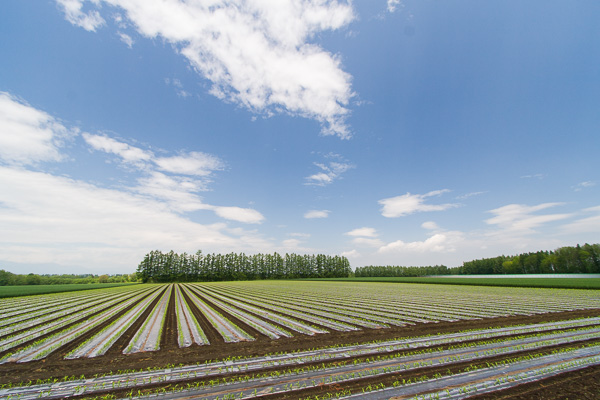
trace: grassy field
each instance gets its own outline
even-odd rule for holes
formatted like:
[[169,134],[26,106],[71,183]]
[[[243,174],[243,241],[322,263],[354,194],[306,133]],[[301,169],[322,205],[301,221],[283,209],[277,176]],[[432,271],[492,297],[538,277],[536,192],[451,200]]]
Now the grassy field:
[[357,282],[378,282],[401,283],[438,284],[463,285],[490,286],[517,287],[548,288],[594,289],[599,291],[600,287],[600,278],[504,278],[500,277],[496,278],[464,278],[450,277],[446,278],[410,277],[361,277],[359,278],[337,278],[309,279],[311,280],[334,281]]
[[95,289],[115,287],[127,285],[131,285],[131,283],[113,283],[99,284],[95,283],[93,284],[74,284],[52,285],[30,285],[8,286],[0,286],[0,298],[1,298],[36,295],[56,293],[62,292],[77,291]]

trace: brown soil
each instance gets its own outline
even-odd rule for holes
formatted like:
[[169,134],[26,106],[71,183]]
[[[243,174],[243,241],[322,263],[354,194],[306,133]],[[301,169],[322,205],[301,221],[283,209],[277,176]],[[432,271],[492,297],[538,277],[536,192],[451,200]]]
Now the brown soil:
[[550,399],[563,400],[593,400],[600,399],[600,366],[594,366],[576,371],[562,374],[537,382],[520,385],[512,389],[501,391],[486,395],[482,395],[470,398],[473,400],[495,400],[499,399],[514,400],[546,400]]
[[[351,332],[339,332],[310,336],[298,334],[291,338],[282,338],[278,340],[266,340],[262,339],[252,342],[224,343],[207,321],[203,317],[198,320],[211,342],[208,346],[193,345],[184,349],[177,348],[176,328],[174,318],[168,318],[161,349],[160,351],[125,355],[121,353],[144,320],[143,315],[104,356],[88,359],[65,360],[61,357],[70,349],[75,347],[78,343],[72,343],[49,358],[44,360],[20,364],[12,363],[0,365],[0,384],[11,382],[25,382],[31,380],[85,375],[89,376],[122,370],[138,370],[150,367],[164,367],[175,364],[193,364],[209,360],[222,359],[232,356],[251,356],[282,352],[289,352],[329,346],[337,344],[346,344],[450,332],[472,329],[479,329],[512,325],[538,323],[595,316],[600,316],[600,309],[594,309],[526,316],[520,316],[493,318],[455,322],[430,323],[384,329],[367,329]],[[192,305],[192,310],[197,317],[202,317],[198,310]],[[169,306],[170,311],[174,311],[172,302]],[[79,340],[84,340],[87,335]]]

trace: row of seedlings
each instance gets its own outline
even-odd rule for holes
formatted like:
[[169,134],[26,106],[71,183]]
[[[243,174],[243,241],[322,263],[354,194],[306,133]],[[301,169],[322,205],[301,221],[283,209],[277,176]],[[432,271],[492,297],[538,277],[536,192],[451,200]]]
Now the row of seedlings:
[[149,296],[129,310],[124,314],[105,327],[99,332],[78,346],[65,356],[66,359],[72,359],[85,357],[90,358],[104,355],[110,348],[140,317],[146,310],[149,305],[154,301],[160,292],[158,290],[154,295]]
[[132,339],[127,347],[122,353],[127,354],[149,351],[155,351],[160,349],[160,342],[165,324],[168,306],[171,296],[173,285],[168,285],[168,286],[161,298],[138,331]]
[[[350,331],[359,330],[359,328],[349,324],[337,321],[327,317],[312,315],[305,312],[295,311],[287,307],[278,306],[276,302],[269,302],[262,300],[255,300],[249,296],[240,295],[237,291],[233,295],[238,301],[270,310],[315,324],[339,331]],[[222,290],[218,290],[213,286],[207,285],[203,287],[217,293],[226,294],[226,291]]]
[[[591,334],[597,333],[600,317],[587,319],[479,330],[474,330],[462,333],[444,334],[401,339],[376,343],[345,346],[291,353],[214,362],[170,368],[166,370],[142,371],[118,375],[108,375],[90,379],[21,387],[19,393],[28,398],[33,398],[41,392],[46,392],[53,388],[54,395],[66,397],[82,390],[88,394],[100,387],[136,388],[151,382],[182,382],[190,378],[217,376],[224,372],[235,371],[248,371],[259,373],[263,369],[278,365],[283,368],[301,365],[308,363],[324,366],[324,362],[336,361],[337,365],[343,365],[338,362],[348,357],[365,356],[375,356],[358,364],[374,366],[377,361],[380,367],[386,367],[380,363],[396,360],[419,365],[433,355],[445,363],[454,362],[461,358],[450,358],[464,353],[469,348],[472,356],[475,351],[482,357],[487,350],[494,354],[503,347],[512,346],[513,350],[519,350],[519,345],[530,344],[540,347],[552,345],[552,339],[563,339],[563,342],[570,343],[576,340],[584,340]],[[458,344],[443,354],[435,347],[441,344],[452,345],[453,342]],[[0,396],[7,396],[13,394],[13,389],[2,389]],[[412,348],[412,354],[401,354],[392,352]],[[543,333],[557,328],[564,331]],[[510,337],[517,334],[528,334],[517,337]]]
[[180,348],[191,346],[194,343],[200,345],[206,345],[210,344],[198,321],[191,310],[183,295],[182,290],[180,285],[176,285],[175,288],[176,310],[178,337],[178,343]]
[[62,330],[35,342],[13,353],[6,354],[0,361],[0,364],[10,362],[26,362],[45,358],[46,356],[64,345],[76,340],[82,335],[99,326],[148,296],[156,296],[162,291],[163,287],[154,287],[140,293],[128,300],[118,303],[103,311],[83,321],[74,324]]
[[252,341],[256,339],[234,324],[206,303],[196,292],[192,292],[188,287],[183,287],[184,291],[194,304],[223,338],[226,343],[245,341]]
[[136,292],[123,293],[107,298],[102,298],[89,304],[81,309],[75,309],[68,313],[61,313],[43,318],[35,319],[38,323],[28,328],[30,323],[26,321],[19,332],[15,328],[15,333],[11,335],[4,337],[0,340],[0,351],[5,351],[45,335],[51,332],[64,327],[102,311],[108,309],[114,305],[136,296]]
[[265,320],[270,321],[294,331],[311,336],[315,334],[323,333],[327,333],[328,331],[310,324],[300,321],[299,320],[258,307],[249,305],[226,297],[214,292],[208,292],[204,286],[193,286],[193,288],[203,295],[209,293],[212,298],[220,299],[221,301],[257,316]]

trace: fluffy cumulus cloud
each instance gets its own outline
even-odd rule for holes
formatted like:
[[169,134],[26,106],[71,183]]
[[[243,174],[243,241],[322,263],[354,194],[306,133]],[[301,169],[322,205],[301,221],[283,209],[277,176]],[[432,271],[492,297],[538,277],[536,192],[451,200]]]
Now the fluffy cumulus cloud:
[[6,163],[24,165],[47,161],[59,161],[64,158],[60,151],[62,144],[77,133],[69,130],[52,116],[29,105],[25,102],[5,92],[0,92],[0,159]]
[[304,218],[308,219],[312,219],[327,218],[329,215],[330,211],[328,210],[309,210],[304,214]]
[[63,9],[67,20],[90,31],[97,29],[104,21],[99,13],[114,13],[112,6],[135,27],[140,35],[149,38],[160,37],[175,45],[179,51],[202,76],[212,82],[211,93],[219,98],[239,104],[254,112],[269,114],[281,112],[317,120],[322,124],[322,132],[345,138],[351,136],[346,120],[349,113],[348,104],[353,95],[350,75],[343,71],[340,59],[310,41],[317,33],[327,30],[336,30],[346,26],[355,18],[351,4],[347,1],[329,0],[282,0],[274,1],[252,0],[222,0],[185,2],[177,0],[57,0]]
[[[81,27],[88,31],[94,31],[101,26],[105,24],[105,22],[98,11],[94,10],[85,10],[84,2],[79,0],[57,0],[57,2],[62,9],[65,15],[65,18],[74,25]],[[97,3],[97,1],[93,1],[93,3]]]
[[383,199],[378,202],[382,205],[381,213],[385,217],[392,218],[404,216],[419,212],[438,211],[442,211],[451,208],[458,207],[459,205],[455,203],[435,204],[429,204],[425,201],[430,197],[436,197],[450,191],[446,189],[433,191],[424,194],[415,194],[407,193],[404,195]]
[[325,186],[330,184],[341,177],[343,173],[355,167],[339,154],[330,153],[325,156],[325,162],[317,163],[313,164],[319,168],[320,171],[305,178],[305,184],[313,186]]

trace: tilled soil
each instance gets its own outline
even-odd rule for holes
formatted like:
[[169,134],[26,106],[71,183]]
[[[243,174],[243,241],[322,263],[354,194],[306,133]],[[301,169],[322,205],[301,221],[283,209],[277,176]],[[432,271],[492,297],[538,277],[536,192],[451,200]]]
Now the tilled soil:
[[[368,329],[350,332],[339,332],[310,336],[299,334],[291,338],[282,338],[274,341],[261,336],[254,342],[224,343],[206,320],[198,318],[212,344],[205,346],[193,345],[187,348],[180,349],[177,344],[177,330],[175,318],[167,318],[165,335],[161,341],[161,351],[125,355],[120,352],[129,342],[142,322],[142,317],[104,356],[88,359],[65,360],[61,357],[70,349],[75,347],[78,343],[73,343],[44,360],[25,363],[11,363],[0,365],[0,383],[35,381],[66,376],[91,376],[122,370],[135,370],[181,364],[193,364],[210,360],[223,359],[233,356],[256,356],[271,353],[284,353],[336,345],[385,340],[402,337],[408,337],[514,325],[539,323],[596,316],[600,316],[600,309],[595,309],[525,316],[504,317],[462,321],[421,324],[383,329]],[[592,379],[582,371],[600,371],[596,367],[584,370],[566,374],[568,376],[582,374],[579,379]],[[169,304],[169,314],[174,315],[174,299]],[[589,384],[579,384],[578,387],[594,387]],[[536,397],[540,398],[567,398],[565,397]],[[192,308],[196,316],[200,317],[196,310]],[[513,397],[517,398],[537,398],[535,397]],[[509,394],[518,389],[510,389]],[[87,334],[79,340],[85,340]],[[580,397],[584,398],[600,398],[600,397]]]

